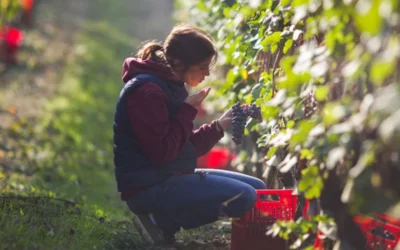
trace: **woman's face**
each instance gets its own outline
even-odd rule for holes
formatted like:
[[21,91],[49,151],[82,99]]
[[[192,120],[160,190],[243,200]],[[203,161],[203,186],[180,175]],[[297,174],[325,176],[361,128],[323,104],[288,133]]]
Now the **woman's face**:
[[183,78],[182,80],[187,84],[192,87],[195,87],[199,85],[205,78],[205,77],[210,75],[210,65],[212,58],[212,56],[204,61],[197,65],[192,66],[184,73]]

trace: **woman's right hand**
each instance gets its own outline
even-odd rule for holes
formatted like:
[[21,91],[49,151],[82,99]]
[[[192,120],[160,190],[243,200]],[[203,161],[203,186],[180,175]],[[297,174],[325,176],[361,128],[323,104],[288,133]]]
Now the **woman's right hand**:
[[212,88],[208,87],[199,92],[189,96],[186,98],[185,102],[195,107],[199,106],[207,96]]
[[[232,126],[232,118],[233,120],[232,108],[231,108],[225,112],[218,120],[219,123],[222,129],[224,130]],[[242,107],[243,108],[249,105],[246,104],[243,104]]]
[[232,109],[228,109],[218,120],[219,124],[223,130],[228,129],[226,128],[231,127],[232,121]]

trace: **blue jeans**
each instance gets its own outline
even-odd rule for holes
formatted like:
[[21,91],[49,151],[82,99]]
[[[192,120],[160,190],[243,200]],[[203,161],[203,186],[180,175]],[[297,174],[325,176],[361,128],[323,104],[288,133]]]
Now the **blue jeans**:
[[[161,229],[173,232],[179,231],[181,227],[185,229],[192,229],[210,223],[217,221],[222,214],[231,217],[239,217],[252,208],[256,200],[256,189],[265,189],[265,183],[259,179],[246,175],[232,171],[209,169],[196,169],[195,174],[175,175],[164,182],[146,189],[142,191],[127,201],[128,206],[134,214],[152,213],[157,224]],[[223,205],[224,202],[231,199],[236,196],[237,198]]]

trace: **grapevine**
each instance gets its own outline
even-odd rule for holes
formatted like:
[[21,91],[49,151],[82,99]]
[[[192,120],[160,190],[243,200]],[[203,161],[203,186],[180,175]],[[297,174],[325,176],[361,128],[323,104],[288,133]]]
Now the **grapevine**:
[[[225,78],[217,97],[249,102],[263,103],[263,119],[268,121],[254,131],[252,140],[257,146],[247,145],[243,149],[249,152],[259,153],[266,159],[276,161],[276,168],[296,175],[300,179],[297,186],[299,193],[311,200],[319,199],[322,209],[320,214],[334,218],[337,233],[337,246],[343,244],[355,249],[365,249],[365,238],[352,218],[354,214],[373,214],[400,207],[400,164],[399,115],[400,109],[399,68],[400,57],[399,48],[400,22],[396,21],[400,13],[400,4],[397,0],[317,1],[213,1],[199,0],[193,18],[211,33],[218,41],[224,58],[222,68]],[[240,117],[232,123],[233,141],[237,144],[241,142],[245,112],[237,104],[234,117]],[[288,228],[276,224],[280,235],[288,235],[298,226],[307,227],[299,219]],[[329,225],[318,216],[313,216],[316,222]],[[244,164],[252,160],[244,157],[238,164]],[[303,250],[307,243],[303,242],[304,246],[296,246]],[[249,131],[255,130],[253,126],[248,126]],[[261,164],[254,167],[265,168]]]

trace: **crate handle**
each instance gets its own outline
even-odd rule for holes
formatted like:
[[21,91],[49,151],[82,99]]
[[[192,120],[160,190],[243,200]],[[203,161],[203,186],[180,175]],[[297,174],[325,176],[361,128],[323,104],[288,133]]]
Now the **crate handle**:
[[284,196],[292,196],[293,190],[291,189],[286,189],[282,190],[276,189],[264,189],[260,190],[256,190],[258,195],[268,195],[270,194]]
[[395,240],[395,236],[390,232],[388,230],[384,230],[384,228],[378,226],[374,228],[370,231],[371,233],[371,234],[381,237],[385,239],[392,240],[392,241]]
[[[292,197],[293,190],[276,190],[272,189],[270,190],[256,190],[257,192],[257,201],[259,202],[270,201],[275,202],[279,202],[281,199],[281,197]],[[267,199],[266,197],[261,197],[266,195],[273,195],[278,196],[278,199],[276,200]]]

